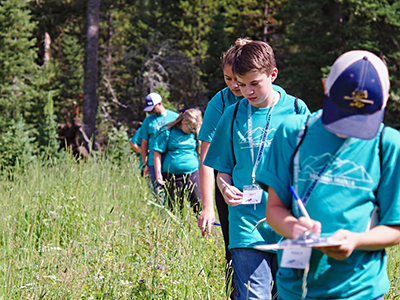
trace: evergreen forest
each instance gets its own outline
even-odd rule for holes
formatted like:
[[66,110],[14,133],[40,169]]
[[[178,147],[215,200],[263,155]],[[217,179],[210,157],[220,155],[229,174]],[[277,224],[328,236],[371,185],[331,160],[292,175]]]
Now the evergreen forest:
[[225,86],[220,66],[223,53],[241,36],[268,42],[274,49],[279,71],[278,79],[275,83],[282,86],[287,92],[304,100],[312,112],[322,107],[323,92],[320,80],[327,75],[334,60],[343,52],[354,49],[370,50],[386,62],[390,72],[391,92],[385,118],[385,124],[400,130],[400,0],[150,0],[0,0],[0,163],[2,167],[28,163],[36,156],[56,156],[60,146],[60,125],[75,124],[80,131],[79,143],[89,143],[88,137],[95,137],[95,143],[85,147],[100,148],[119,138],[132,136],[145,116],[143,110],[145,94],[155,91],[162,95],[166,107],[177,111],[191,107],[199,107],[204,110],[209,100],[217,91]]

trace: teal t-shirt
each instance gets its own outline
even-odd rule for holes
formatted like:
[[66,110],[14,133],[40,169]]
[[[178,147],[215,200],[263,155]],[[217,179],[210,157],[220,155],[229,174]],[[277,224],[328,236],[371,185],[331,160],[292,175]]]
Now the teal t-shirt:
[[[132,137],[130,141],[134,144],[139,146],[140,148],[142,140],[141,137],[141,128],[143,127],[139,127],[135,133]],[[139,155],[140,162],[139,163],[139,169],[143,170],[143,162],[142,157],[143,156]]]
[[[234,186],[242,190],[244,185],[252,185],[252,172],[254,164],[251,154],[251,144],[249,139],[248,122],[248,106],[250,105],[246,99],[240,101],[235,119],[233,120],[235,105],[230,106],[224,113],[219,123],[213,139],[205,159],[204,164],[222,172],[231,174]],[[229,248],[252,248],[257,244],[274,243],[279,241],[280,237],[269,226],[266,222],[262,223],[257,229],[253,231],[254,227],[259,220],[265,218],[266,205],[267,201],[267,192],[263,192],[261,203],[256,205],[248,205],[228,206],[229,212],[229,231],[230,241]],[[271,115],[269,128],[266,130],[267,116],[272,108],[259,108],[251,107],[251,126],[252,130],[251,134],[253,143],[253,150],[255,158],[258,153],[262,136],[266,132],[266,140],[265,145],[258,168],[263,168],[265,158],[268,154],[270,145],[274,137],[277,127],[290,115],[295,114],[294,101],[294,97],[287,94],[282,88],[275,86],[274,88],[280,92],[280,98],[277,104],[273,108]],[[302,100],[298,100],[299,111],[304,114],[309,114],[309,110]]]
[[[310,217],[321,222],[322,230],[321,236],[330,236],[339,229],[345,229],[355,232],[365,232],[371,213],[376,204],[380,208],[379,225],[400,225],[400,190],[398,186],[400,179],[400,132],[386,126],[383,134],[382,147],[382,171],[379,153],[380,133],[372,140],[362,140],[353,138],[343,139],[325,129],[318,115],[314,113],[310,119],[311,124],[308,128],[304,139],[298,151],[299,155],[298,172],[294,172],[293,154],[297,145],[299,132],[307,119],[303,116],[296,116],[287,120],[278,130],[263,168],[258,169],[257,181],[262,188],[272,187],[282,202],[293,211],[294,216],[298,218],[299,214],[289,189],[292,184],[296,187],[300,198],[304,198],[318,172],[327,164],[326,168],[305,204]],[[390,287],[386,267],[386,255],[384,250],[374,251],[364,251],[356,250],[347,258],[341,261],[330,258],[317,249],[313,249],[307,279],[307,299],[374,299],[386,293]],[[302,299],[303,272],[295,269],[280,268],[277,274],[278,293],[284,300]],[[336,153],[347,139],[348,146]],[[335,159],[330,163],[336,154]]]
[[154,150],[162,153],[162,167],[161,171],[173,174],[189,174],[199,169],[199,159],[197,150],[197,142],[194,133],[185,134],[182,130],[175,128],[169,129],[162,129],[156,137],[154,145]]
[[154,153],[153,150],[154,144],[154,140],[155,136],[162,126],[176,119],[179,115],[179,114],[170,110],[166,110],[166,114],[158,116],[152,114],[145,118],[142,124],[141,138],[148,141],[148,147],[149,153],[147,162],[149,166],[154,166],[153,157]]
[[231,90],[227,87],[226,87],[214,95],[214,96],[208,103],[207,107],[205,111],[202,125],[199,134],[198,139],[202,141],[209,142],[211,143],[217,127],[218,122],[226,108],[243,98],[242,96],[235,96]]

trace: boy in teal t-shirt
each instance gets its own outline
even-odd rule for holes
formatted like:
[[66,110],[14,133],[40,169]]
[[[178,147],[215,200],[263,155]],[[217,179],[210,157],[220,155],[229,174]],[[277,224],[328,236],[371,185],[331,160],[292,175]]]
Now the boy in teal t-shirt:
[[[326,81],[325,88],[326,93],[323,110],[314,113],[307,122],[305,117],[300,116],[289,119],[279,127],[264,166],[257,171],[257,181],[263,189],[268,189],[269,195],[266,213],[267,220],[271,227],[284,237],[292,239],[303,238],[306,232],[315,234],[312,239],[318,241],[318,236],[330,238],[339,245],[315,248],[301,248],[294,251],[287,249],[279,252],[280,264],[277,279],[279,297],[284,300],[309,299],[383,299],[390,286],[387,273],[385,247],[400,243],[400,190],[398,184],[400,180],[400,132],[388,127],[384,128],[382,122],[390,86],[388,70],[382,60],[371,52],[356,50],[345,53],[336,60]],[[292,184],[295,188],[309,216],[304,216],[296,205],[289,188]],[[373,211],[378,211],[375,228],[371,223]],[[297,266],[292,266],[289,262],[298,261]],[[297,255],[302,252],[303,258]]]
[[[217,183],[226,202],[229,206],[229,248],[231,252],[235,284],[238,292],[237,299],[272,299],[270,290],[276,267],[276,255],[273,251],[269,253],[253,249],[255,245],[263,244],[267,241],[274,243],[279,241],[280,237],[266,223],[254,230],[255,226],[260,219],[264,218],[268,194],[259,189],[255,183],[254,171],[258,168],[262,168],[277,127],[289,116],[296,113],[295,104],[295,97],[289,95],[280,87],[271,85],[278,73],[275,63],[273,52],[270,46],[263,42],[253,41],[241,47],[236,53],[233,69],[243,95],[247,99],[243,99],[236,105],[230,106],[224,113],[220,121],[204,162],[204,164],[218,170]],[[303,101],[298,100],[299,112],[303,114],[308,114],[309,110]],[[254,191],[256,196],[251,196]]]
[[154,140],[155,136],[162,126],[176,119],[179,114],[173,111],[166,109],[162,104],[162,99],[160,95],[156,93],[150,93],[145,97],[146,105],[144,111],[151,114],[143,120],[141,134],[142,141],[141,145],[142,157],[144,164],[144,174],[148,176],[150,175],[151,181],[155,192],[157,193],[157,184],[155,175],[153,158],[154,154],[153,148],[154,146]]
[[139,160],[140,158],[139,164],[139,168],[142,172],[143,174],[143,163],[141,153],[141,141],[142,143],[141,134],[141,128],[140,126],[132,137],[130,141],[130,145],[133,150],[138,154],[139,154]]

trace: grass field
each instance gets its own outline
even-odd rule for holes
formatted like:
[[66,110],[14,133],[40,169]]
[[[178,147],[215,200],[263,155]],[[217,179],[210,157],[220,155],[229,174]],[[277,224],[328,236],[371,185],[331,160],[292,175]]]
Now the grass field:
[[[225,273],[224,264],[223,241],[219,227],[214,227],[213,234],[206,239],[202,237],[193,213],[187,206],[181,215],[173,214],[159,206],[139,172],[136,161],[132,158],[120,165],[94,159],[86,163],[76,163],[71,159],[65,158],[51,165],[35,164],[26,167],[23,171],[0,178],[0,299],[225,299],[224,280]],[[397,299],[400,292],[399,252],[397,246],[389,250],[388,263],[392,287],[386,298]]]

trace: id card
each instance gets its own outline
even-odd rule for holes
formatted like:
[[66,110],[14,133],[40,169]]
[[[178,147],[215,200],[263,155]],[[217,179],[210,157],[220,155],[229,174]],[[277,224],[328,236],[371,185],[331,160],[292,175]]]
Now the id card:
[[311,256],[312,248],[288,248],[283,250],[282,257],[280,265],[280,267],[290,268],[297,269],[305,269],[310,260]]
[[257,204],[261,203],[262,196],[263,190],[257,185],[245,185],[243,188],[243,199],[241,204]]

